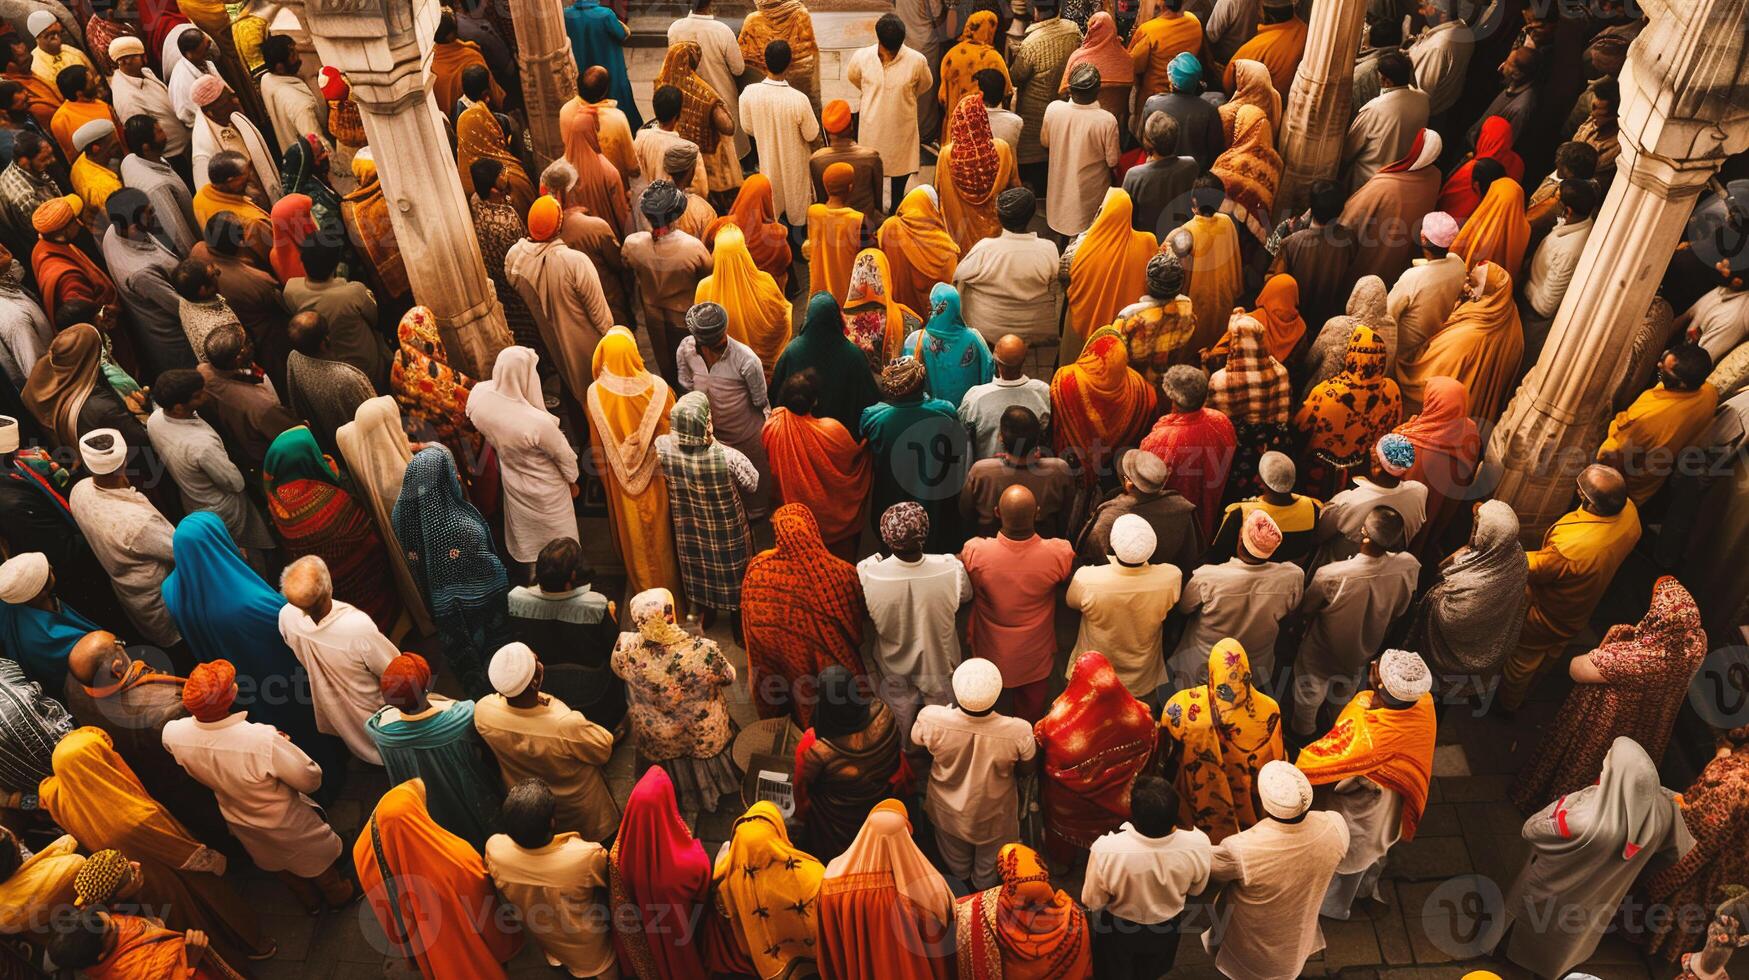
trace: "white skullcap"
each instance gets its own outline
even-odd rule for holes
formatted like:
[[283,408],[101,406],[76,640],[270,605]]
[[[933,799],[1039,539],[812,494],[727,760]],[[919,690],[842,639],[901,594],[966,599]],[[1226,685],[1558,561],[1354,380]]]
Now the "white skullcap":
[[16,555],[0,564],[0,602],[20,604],[30,601],[40,593],[49,579],[50,565],[45,555],[39,552],[30,552]]
[[1307,811],[1312,803],[1313,793],[1309,780],[1298,768],[1284,761],[1275,760],[1268,763],[1259,771],[1256,784],[1263,807],[1268,814],[1279,819],[1289,820],[1299,817]]
[[1390,648],[1381,655],[1379,662],[1381,682],[1386,693],[1397,701],[1413,703],[1431,691],[1433,679],[1430,670],[1421,656],[1413,652]]
[[122,35],[111,41],[107,50],[109,56],[112,62],[131,55],[145,55],[145,48],[143,42],[139,37],[131,35]]
[[491,659],[488,669],[488,679],[497,692],[507,698],[521,694],[533,680],[537,664],[536,654],[526,643],[512,642],[500,648]]
[[1428,243],[1441,248],[1448,248],[1455,239],[1460,230],[1458,222],[1450,213],[1438,211],[1425,215],[1422,222],[1422,235]]
[[1002,690],[1002,678],[999,668],[990,659],[972,658],[964,661],[955,669],[952,679],[953,692],[957,703],[962,709],[973,712],[985,711],[994,706]]
[[1144,518],[1133,513],[1122,515],[1114,522],[1109,537],[1112,552],[1119,561],[1127,565],[1140,565],[1149,561],[1155,551],[1157,537],[1152,525]]
[[1296,476],[1296,470],[1292,458],[1278,451],[1268,451],[1259,458],[1258,473],[1263,483],[1269,490],[1279,493],[1291,492]]
[[78,127],[73,134],[72,141],[76,153],[81,153],[92,144],[116,132],[113,122],[107,119],[94,119]]
[[50,27],[58,24],[58,20],[54,14],[48,11],[39,9],[29,13],[27,20],[27,27],[33,38],[40,34]]
[[0,453],[10,453],[16,451],[20,444],[20,430],[16,419],[10,416],[0,415]]
[[[113,428],[101,428],[88,433],[80,439],[81,457],[87,469],[95,475],[106,475],[122,468],[126,461],[128,447],[120,432]],[[102,441],[106,436],[109,441],[108,448],[99,448],[94,444]]]

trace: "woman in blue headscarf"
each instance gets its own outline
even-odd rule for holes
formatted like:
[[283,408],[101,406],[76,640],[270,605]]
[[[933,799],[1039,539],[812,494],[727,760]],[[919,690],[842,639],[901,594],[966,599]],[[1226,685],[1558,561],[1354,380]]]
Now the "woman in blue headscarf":
[[492,692],[484,668],[490,656],[513,639],[507,611],[508,577],[495,551],[489,525],[463,494],[452,457],[442,447],[427,447],[412,456],[390,519],[414,578],[426,599],[444,654],[467,696],[476,699]]
[[972,387],[991,382],[993,374],[993,358],[982,336],[966,324],[961,313],[961,299],[957,289],[948,283],[937,283],[930,292],[930,317],[923,330],[913,334],[906,340],[905,353],[918,358],[925,367],[929,394],[957,408],[965,395]]
[[275,726],[322,766],[325,776],[320,796],[331,798],[338,791],[348,752],[340,738],[318,733],[307,675],[280,635],[277,617],[286,600],[247,565],[220,517],[209,511],[197,511],[186,516],[175,528],[172,543],[175,568],[161,586],[163,600],[194,655],[202,661],[225,659],[235,666],[240,688],[235,707],[250,710],[254,720]]

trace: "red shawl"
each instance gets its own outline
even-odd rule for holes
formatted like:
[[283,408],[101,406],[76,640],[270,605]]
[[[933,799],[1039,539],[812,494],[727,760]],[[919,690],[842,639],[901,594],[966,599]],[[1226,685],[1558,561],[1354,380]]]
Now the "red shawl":
[[1461,225],[1481,203],[1481,197],[1473,186],[1473,170],[1476,159],[1493,158],[1503,165],[1509,177],[1515,181],[1522,181],[1525,169],[1523,159],[1512,149],[1514,136],[1511,124],[1504,117],[1490,116],[1480,126],[1476,147],[1472,158],[1455,169],[1444,184],[1437,202],[1437,209],[1448,213]]
[[1217,520],[1222,511],[1222,500],[1237,442],[1234,427],[1225,415],[1206,407],[1192,412],[1167,414],[1158,420],[1149,434],[1142,440],[1140,448],[1159,457],[1167,463],[1169,475],[1166,485],[1196,505],[1204,543],[1212,540]]
[[1083,482],[1092,482],[1121,448],[1139,436],[1155,406],[1155,390],[1129,364],[1127,348],[1122,335],[1112,326],[1101,327],[1092,334],[1076,362],[1057,370],[1050,387],[1053,416],[1053,442],[1059,454],[1073,448],[1080,457]]
[[60,304],[73,299],[87,300],[101,307],[117,303],[117,295],[112,281],[86,254],[73,245],[39,239],[32,252],[32,268],[40,290],[44,311],[52,324]]
[[1045,777],[1039,788],[1047,832],[1047,848],[1055,858],[1068,862],[1087,850],[1095,839],[1114,830],[1129,816],[1130,787],[1150,758],[1154,746],[1156,725],[1150,709],[1128,693],[1104,654],[1088,651],[1077,659],[1066,688],[1043,719],[1034,726],[1034,734],[1043,751]]
[[712,865],[702,846],[690,833],[679,813],[675,790],[665,770],[653,765],[638,782],[626,803],[618,835],[610,853],[609,876],[613,937],[622,975],[629,977],[706,977],[702,942],[692,929],[701,917],[696,915],[710,888]]

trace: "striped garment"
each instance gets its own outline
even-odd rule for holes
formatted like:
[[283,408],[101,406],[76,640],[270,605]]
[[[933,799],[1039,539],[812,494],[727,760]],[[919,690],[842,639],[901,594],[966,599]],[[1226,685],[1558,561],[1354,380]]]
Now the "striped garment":
[[751,552],[751,537],[737,485],[748,491],[757,488],[759,477],[750,460],[740,451],[715,441],[711,433],[708,397],[694,390],[681,398],[670,412],[671,432],[656,439],[655,447],[667,487],[682,580],[688,598],[699,605],[718,610],[739,609],[741,584]]

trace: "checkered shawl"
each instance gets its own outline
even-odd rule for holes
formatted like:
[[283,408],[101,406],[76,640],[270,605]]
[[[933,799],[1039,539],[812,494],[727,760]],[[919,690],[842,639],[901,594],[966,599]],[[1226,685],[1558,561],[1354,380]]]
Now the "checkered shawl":
[[1284,424],[1290,420],[1292,390],[1287,370],[1264,350],[1264,327],[1255,319],[1245,314],[1235,314],[1230,322],[1231,352],[1224,368],[1214,373],[1209,382],[1207,407],[1220,411],[1235,423]]
[[696,603],[717,610],[739,609],[741,584],[751,552],[751,540],[746,517],[727,452],[711,436],[708,401],[696,391],[682,398],[670,413],[672,435],[656,440],[657,455],[667,486],[680,569],[686,593]]

